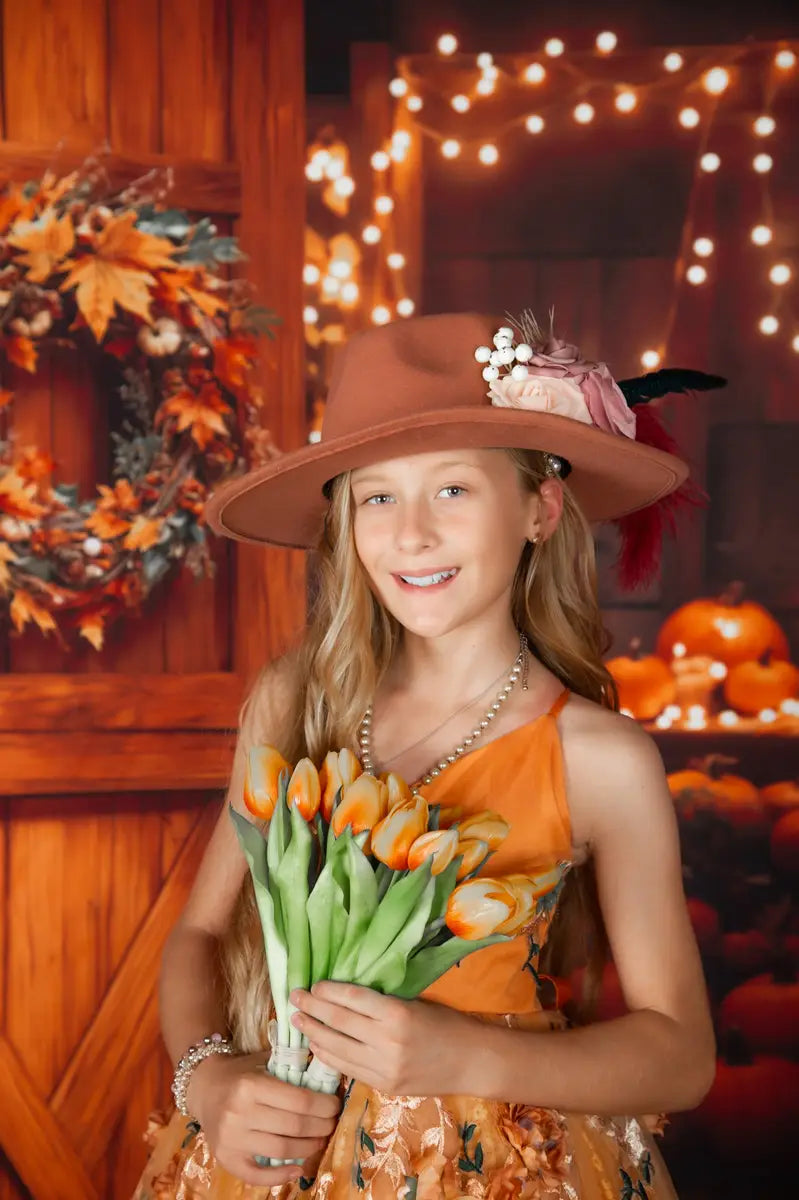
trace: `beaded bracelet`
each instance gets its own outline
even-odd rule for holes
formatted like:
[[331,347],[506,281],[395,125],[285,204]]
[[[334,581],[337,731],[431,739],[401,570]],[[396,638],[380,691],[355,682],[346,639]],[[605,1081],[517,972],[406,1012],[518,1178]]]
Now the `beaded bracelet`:
[[171,1087],[177,1110],[183,1117],[191,1116],[186,1105],[186,1094],[193,1071],[200,1062],[214,1054],[232,1054],[236,1052],[233,1044],[217,1032],[199,1042],[189,1047],[177,1065]]

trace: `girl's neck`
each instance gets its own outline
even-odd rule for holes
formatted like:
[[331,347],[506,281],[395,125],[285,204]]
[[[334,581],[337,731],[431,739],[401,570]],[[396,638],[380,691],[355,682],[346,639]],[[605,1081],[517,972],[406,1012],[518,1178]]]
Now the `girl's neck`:
[[435,693],[443,708],[460,703],[468,696],[479,693],[507,668],[509,669],[519,652],[519,633],[509,621],[493,628],[471,628],[454,630],[439,638],[424,638],[406,632],[385,682],[386,689],[391,692],[401,692],[410,696],[420,692],[428,697]]

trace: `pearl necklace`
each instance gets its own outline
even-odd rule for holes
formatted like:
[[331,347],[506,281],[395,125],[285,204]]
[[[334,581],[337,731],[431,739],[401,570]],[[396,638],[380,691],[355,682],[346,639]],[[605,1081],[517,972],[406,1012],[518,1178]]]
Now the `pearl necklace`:
[[[413,795],[418,795],[421,787],[429,784],[470,749],[473,743],[482,735],[508,698],[521,676],[523,690],[527,690],[527,661],[528,645],[526,636],[523,632],[520,636],[520,649],[509,674],[507,683],[500,691],[480,722],[454,749],[452,753],[441,759],[437,764],[410,786],[410,790]],[[361,723],[358,734],[363,768],[366,774],[375,774],[372,755],[371,736],[373,705],[370,704]]]

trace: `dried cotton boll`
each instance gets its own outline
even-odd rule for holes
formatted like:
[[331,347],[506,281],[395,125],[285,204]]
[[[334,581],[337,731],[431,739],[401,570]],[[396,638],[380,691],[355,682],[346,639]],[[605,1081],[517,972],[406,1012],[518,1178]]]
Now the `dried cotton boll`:
[[36,313],[34,317],[29,321],[29,327],[31,336],[36,337],[42,336],[48,332],[52,325],[52,315],[48,309],[43,309]]
[[180,346],[182,338],[182,332],[180,326],[170,318],[159,318],[152,327],[144,326],[139,330],[137,341],[141,349],[147,354],[153,357],[163,357],[176,353]]

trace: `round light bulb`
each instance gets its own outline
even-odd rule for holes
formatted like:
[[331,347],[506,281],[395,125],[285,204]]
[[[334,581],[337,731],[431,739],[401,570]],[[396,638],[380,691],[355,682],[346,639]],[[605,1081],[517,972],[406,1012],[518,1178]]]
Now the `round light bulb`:
[[771,170],[773,166],[773,160],[771,156],[765,153],[762,153],[755,156],[752,163],[754,170],[760,174],[764,174]]
[[769,278],[772,283],[779,286],[785,285],[790,281],[792,274],[790,266],[784,263],[774,264],[769,273]]
[[304,306],[303,313],[303,320],[305,324],[312,325],[318,321],[319,317],[318,310],[313,306]]
[[382,234],[380,228],[376,225],[370,224],[365,226],[362,232],[362,238],[365,243],[370,244],[376,244],[381,240]]
[[471,102],[466,94],[458,94],[453,96],[450,102],[453,109],[457,112],[462,113],[468,111],[471,106]]
[[792,340],[792,348],[795,352],[799,353],[799,335],[796,335]]
[[629,89],[624,89],[617,94],[614,101],[616,109],[622,113],[628,113],[633,111],[636,107],[638,102],[636,93]]
[[389,154],[382,150],[378,150],[371,157],[371,164],[374,169],[380,171],[386,170],[390,165],[391,160]]
[[710,238],[704,237],[699,237],[694,241],[693,246],[694,253],[703,258],[708,257],[714,252],[714,243]]
[[324,175],[324,168],[317,160],[312,160],[306,164],[305,171],[306,178],[312,182],[317,182],[323,179]]
[[349,197],[355,192],[355,182],[351,177],[344,175],[334,181],[332,185],[335,193],[341,197]]
[[406,262],[405,256],[399,252],[392,252],[387,257],[387,263],[390,268],[396,270],[402,269],[405,266]]
[[392,134],[392,146],[407,149],[410,147],[412,139],[410,133],[406,130],[398,130]]
[[544,50],[547,55],[551,57],[559,57],[565,52],[565,44],[560,38],[551,38],[545,43]]
[[342,301],[348,304],[352,304],[358,301],[360,295],[359,286],[353,281],[348,281],[342,285],[340,296]]
[[454,139],[447,139],[442,143],[441,152],[445,158],[452,159],[457,158],[461,151],[461,143]]
[[611,31],[603,31],[596,37],[596,47],[599,52],[605,54],[611,53],[616,47],[618,43],[617,35]]
[[771,228],[763,223],[752,228],[750,236],[752,241],[755,245],[762,246],[769,244],[771,242],[773,234]]
[[657,350],[651,349],[647,349],[641,356],[641,364],[648,370],[654,370],[661,364],[661,355]]
[[703,154],[700,160],[700,166],[702,170],[708,173],[712,173],[718,170],[721,164],[721,158],[716,152],[708,152]]
[[477,65],[481,70],[485,70],[493,65],[493,54],[486,52],[484,52],[477,55]]
[[420,111],[423,107],[423,101],[421,97],[417,95],[409,95],[406,101],[406,105],[409,111],[414,112]]
[[756,135],[762,137],[770,136],[774,131],[776,127],[776,123],[773,117],[769,115],[762,115],[753,121],[753,130]]
[[682,109],[679,114],[679,122],[685,128],[694,128],[699,124],[700,118],[700,113],[694,108],[689,106]]
[[585,101],[576,106],[573,112],[573,116],[575,121],[581,124],[588,124],[593,120],[595,113],[593,106]]
[[386,215],[392,212],[394,208],[394,202],[391,196],[385,195],[380,195],[375,199],[374,206],[376,212],[382,215]]
[[389,84],[389,93],[396,98],[400,98],[405,95],[406,95],[409,89],[407,81],[400,77],[398,77],[391,80]]
[[685,62],[682,55],[677,52],[671,52],[664,57],[663,65],[666,70],[672,73],[680,70]]
[[334,276],[328,275],[322,281],[322,289],[323,295],[327,298],[334,298],[339,294],[341,286],[340,280]]
[[707,270],[700,264],[692,264],[688,269],[686,273],[686,277],[691,284],[697,286],[705,282],[707,278]]
[[491,95],[495,90],[495,84],[493,79],[487,76],[483,76],[476,84],[476,91],[481,95]]
[[378,305],[372,310],[371,317],[372,322],[376,324],[384,324],[389,322],[391,318],[391,313],[387,306],[383,305]]
[[759,328],[761,332],[769,336],[775,334],[779,328],[779,322],[776,316],[772,315],[766,315],[759,321]]
[[410,317],[415,310],[415,305],[412,299],[405,297],[398,301],[396,306],[398,314],[403,317]]
[[782,49],[775,56],[774,62],[778,69],[783,70],[788,70],[792,69],[796,62],[796,55],[791,49]]
[[329,271],[331,275],[338,279],[346,279],[352,274],[352,265],[349,261],[342,259],[333,259],[329,266]]
[[492,143],[486,143],[479,148],[478,155],[479,160],[485,165],[494,165],[498,160],[499,155],[497,147]]
[[729,87],[730,75],[726,68],[720,67],[714,67],[709,70],[703,75],[702,80],[703,86],[708,93],[712,95],[720,95]]
[[312,285],[318,283],[321,275],[320,269],[314,264],[308,263],[303,267],[303,282],[308,285]]
[[532,114],[525,119],[525,126],[528,131],[533,134],[537,134],[543,131],[545,124],[544,120],[540,115]]
[[346,168],[345,160],[343,156],[332,156],[326,166],[324,173],[327,178],[333,180],[337,179],[343,176]]
[[447,33],[440,36],[437,42],[437,49],[440,54],[448,56],[454,54],[458,47],[458,42],[456,37],[452,33]]
[[538,84],[543,82],[546,77],[546,69],[540,64],[535,62],[528,65],[524,72],[523,79],[527,82],[533,84]]

